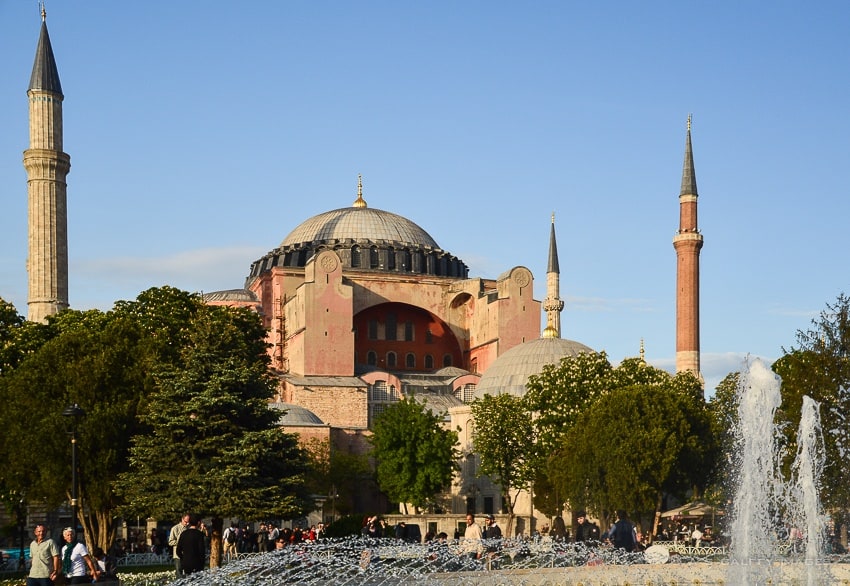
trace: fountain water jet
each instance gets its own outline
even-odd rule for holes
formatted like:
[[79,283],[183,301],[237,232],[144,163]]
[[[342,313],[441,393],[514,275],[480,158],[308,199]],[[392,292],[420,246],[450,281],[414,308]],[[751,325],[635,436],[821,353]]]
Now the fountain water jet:
[[[806,395],[803,400],[802,414],[797,433],[797,450],[789,482],[783,480],[780,466],[784,453],[779,447],[779,430],[774,423],[775,414],[781,403],[781,380],[760,360],[753,360],[742,375],[738,390],[738,419],[736,431],[737,484],[733,503],[730,554],[730,581],[734,584],[749,584],[780,583],[788,578],[789,570],[794,570],[795,579],[811,585],[824,583],[825,569],[822,562],[822,549],[824,524],[819,498],[819,480],[823,465],[819,404]],[[783,555],[794,544],[783,536],[790,525],[793,540],[800,534],[805,544],[805,557],[802,563],[789,562]]]

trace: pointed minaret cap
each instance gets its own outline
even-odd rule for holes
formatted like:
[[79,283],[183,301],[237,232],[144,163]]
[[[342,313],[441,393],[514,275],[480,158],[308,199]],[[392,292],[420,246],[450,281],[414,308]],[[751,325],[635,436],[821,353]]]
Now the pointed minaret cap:
[[363,199],[362,195],[363,191],[362,182],[362,175],[358,173],[358,188],[357,199],[353,202],[353,207],[358,208],[366,208],[368,203]]
[[52,92],[64,98],[62,90],[57,67],[51,45],[46,22],[46,13],[43,2],[41,6],[42,25],[29,86],[28,90],[39,90]]
[[691,140],[691,121],[692,117],[689,113],[687,121],[687,128],[686,147],[683,168],[682,180],[680,196],[687,195],[698,196]]
[[547,273],[560,273],[559,268],[558,254],[557,249],[555,231],[555,213],[552,211],[550,234],[550,243]]

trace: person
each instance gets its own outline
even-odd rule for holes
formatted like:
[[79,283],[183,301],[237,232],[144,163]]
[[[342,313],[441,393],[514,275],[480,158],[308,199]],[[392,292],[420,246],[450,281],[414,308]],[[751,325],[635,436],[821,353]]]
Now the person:
[[550,534],[553,540],[561,542],[567,542],[569,535],[563,518],[557,515],[553,520],[552,528]]
[[487,515],[485,520],[486,526],[483,532],[483,538],[489,540],[502,539],[502,532],[501,528],[497,524],[495,516],[492,514]]
[[482,540],[483,536],[482,528],[475,522],[474,514],[468,513],[466,516],[466,527],[461,545],[461,552],[471,559],[479,559],[484,551]]
[[619,549],[623,549],[628,552],[634,551],[636,544],[635,526],[628,520],[626,511],[621,509],[616,511],[617,520],[609,533],[609,537],[615,548]]
[[168,545],[172,547],[172,552],[175,568],[176,576],[179,580],[184,574],[181,560],[176,551],[176,548],[178,540],[183,531],[187,528],[190,516],[187,514],[183,514],[180,521],[171,528],[168,539]]
[[43,524],[37,524],[33,531],[35,537],[30,546],[31,567],[26,582],[26,586],[52,586],[53,580],[57,578],[61,569],[59,551],[54,539],[45,538],[46,529]]
[[99,575],[96,582],[103,583],[118,583],[117,570],[117,565],[114,559],[109,556],[99,547],[95,547],[92,552],[92,556],[99,569]]
[[[99,569],[92,559],[85,545],[77,541],[74,529],[70,527],[66,527],[63,531],[63,537],[65,544],[61,550],[62,566],[62,571],[66,578],[69,584],[81,584],[90,583],[98,578],[99,574]],[[90,574],[90,576],[87,575],[87,569]]]
[[228,561],[237,556],[237,542],[239,538],[239,530],[236,523],[232,522],[229,527],[227,527],[223,533],[222,539],[224,543],[224,547],[223,552],[224,556]]
[[488,569],[497,569],[497,564],[496,559],[498,556],[501,545],[502,531],[498,525],[494,514],[488,514],[485,519],[485,527],[482,533],[483,538],[485,542],[487,565]]
[[200,521],[196,515],[188,516],[188,526],[181,532],[176,545],[176,555],[180,558],[183,572],[187,575],[202,571],[204,568],[206,556],[206,541],[204,536],[198,527]]
[[598,525],[589,521],[586,511],[580,509],[576,514],[577,527],[575,537],[575,542],[598,542],[600,539],[600,533]]

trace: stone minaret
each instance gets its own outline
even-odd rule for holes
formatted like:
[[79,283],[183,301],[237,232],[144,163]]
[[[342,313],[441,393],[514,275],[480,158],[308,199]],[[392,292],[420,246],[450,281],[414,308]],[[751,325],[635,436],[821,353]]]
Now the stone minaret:
[[697,202],[698,196],[691,142],[691,118],[689,115],[687,126],[687,136],[680,196],[680,218],[679,229],[673,240],[677,258],[676,319],[676,372],[690,371],[702,380],[700,369],[699,300],[699,257],[703,242],[703,235],[699,233],[697,219]]
[[28,320],[43,323],[47,316],[55,314],[68,307],[68,256],[67,233],[66,176],[70,169],[70,156],[63,152],[63,127],[62,104],[64,98],[47,28],[45,11],[42,6],[42,25],[28,91],[30,147],[24,153],[23,163],[28,176]]
[[554,214],[553,212],[550,234],[550,241],[547,274],[547,295],[544,301],[543,306],[547,316],[547,325],[543,333],[543,337],[557,338],[561,338],[561,327],[560,314],[564,307],[564,303],[559,296],[559,266],[554,224]]

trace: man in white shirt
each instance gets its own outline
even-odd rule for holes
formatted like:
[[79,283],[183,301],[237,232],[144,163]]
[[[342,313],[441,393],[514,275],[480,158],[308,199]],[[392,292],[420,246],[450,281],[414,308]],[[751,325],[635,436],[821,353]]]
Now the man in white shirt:
[[483,533],[481,527],[475,522],[475,518],[472,513],[468,513],[466,517],[467,526],[464,533],[463,539],[461,543],[461,551],[467,556],[472,559],[479,559],[484,551],[483,541],[482,543]]

